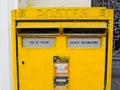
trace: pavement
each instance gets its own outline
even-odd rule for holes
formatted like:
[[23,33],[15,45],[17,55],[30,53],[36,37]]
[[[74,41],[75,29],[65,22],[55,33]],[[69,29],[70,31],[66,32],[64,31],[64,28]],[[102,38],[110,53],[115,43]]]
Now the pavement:
[[112,81],[112,90],[120,90],[120,78],[113,78]]

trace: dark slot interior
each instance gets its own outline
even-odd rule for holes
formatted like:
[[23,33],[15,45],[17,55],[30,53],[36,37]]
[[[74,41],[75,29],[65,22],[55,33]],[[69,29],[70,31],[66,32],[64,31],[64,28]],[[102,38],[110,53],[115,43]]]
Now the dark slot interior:
[[18,34],[59,34],[59,28],[20,28],[22,29],[18,29]]
[[104,34],[106,31],[106,29],[104,28],[64,28],[63,33],[66,34]]

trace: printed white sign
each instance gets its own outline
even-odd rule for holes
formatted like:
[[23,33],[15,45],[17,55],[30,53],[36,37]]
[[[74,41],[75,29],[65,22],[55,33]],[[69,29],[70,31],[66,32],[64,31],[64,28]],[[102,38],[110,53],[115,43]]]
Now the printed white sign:
[[101,41],[101,39],[99,38],[68,38],[68,40],[67,44],[69,48],[96,48],[100,47]]
[[55,38],[23,38],[22,43],[23,41],[23,47],[34,48],[49,48],[54,46],[55,42]]

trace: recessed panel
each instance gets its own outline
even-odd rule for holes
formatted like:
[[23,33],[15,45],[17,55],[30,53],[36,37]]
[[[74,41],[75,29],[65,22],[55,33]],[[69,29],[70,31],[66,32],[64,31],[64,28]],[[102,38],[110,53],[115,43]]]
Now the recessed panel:
[[99,38],[68,38],[67,42],[67,46],[70,48],[100,48],[101,46],[101,39]]
[[49,48],[54,46],[55,42],[56,39],[54,38],[23,38],[22,41],[22,45],[23,47],[32,48]]

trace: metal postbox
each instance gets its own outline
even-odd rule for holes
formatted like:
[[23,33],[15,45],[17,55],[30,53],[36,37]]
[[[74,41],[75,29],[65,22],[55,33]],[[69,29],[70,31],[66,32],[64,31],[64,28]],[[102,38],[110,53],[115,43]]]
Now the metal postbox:
[[113,21],[113,10],[104,8],[28,8],[26,9],[12,10],[12,59],[14,87],[14,90],[111,90],[111,77],[112,59],[112,55]]

